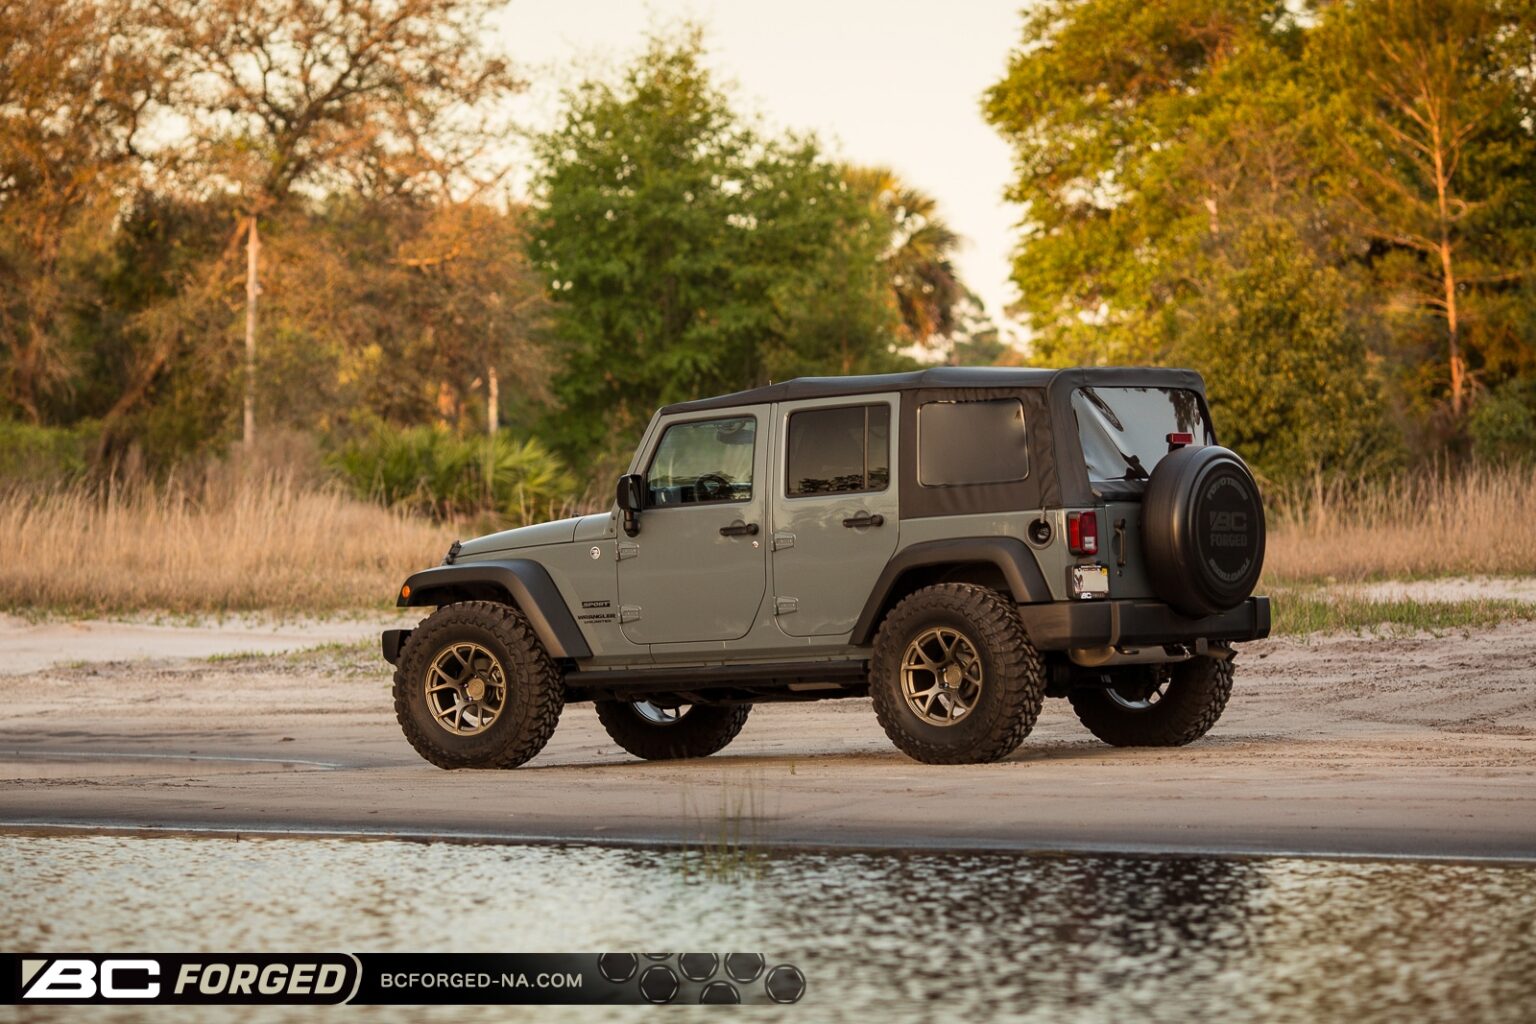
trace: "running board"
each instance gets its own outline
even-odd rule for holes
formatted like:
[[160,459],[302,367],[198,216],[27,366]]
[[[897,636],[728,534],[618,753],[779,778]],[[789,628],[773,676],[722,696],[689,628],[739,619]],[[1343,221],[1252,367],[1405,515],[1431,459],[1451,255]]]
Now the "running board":
[[564,680],[568,688],[577,692],[588,690],[638,693],[730,689],[745,686],[787,686],[809,683],[863,684],[867,679],[868,663],[862,659],[840,661],[791,662],[574,671],[566,673]]

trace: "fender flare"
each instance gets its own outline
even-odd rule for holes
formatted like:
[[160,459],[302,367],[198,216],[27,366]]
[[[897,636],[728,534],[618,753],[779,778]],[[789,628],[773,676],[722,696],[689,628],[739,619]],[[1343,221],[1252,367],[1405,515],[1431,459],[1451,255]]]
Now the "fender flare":
[[397,598],[398,607],[441,606],[464,600],[498,600],[512,603],[524,614],[549,655],[555,658],[590,658],[592,652],[562,595],[543,565],[526,558],[438,566],[415,573],[406,580]]
[[876,582],[850,636],[850,644],[864,645],[870,642],[892,591],[902,576],[910,570],[952,564],[991,564],[1000,571],[1014,601],[1021,604],[1052,601],[1052,596],[1035,558],[1023,541],[1013,537],[992,536],[946,539],[917,543],[901,550],[892,557]]

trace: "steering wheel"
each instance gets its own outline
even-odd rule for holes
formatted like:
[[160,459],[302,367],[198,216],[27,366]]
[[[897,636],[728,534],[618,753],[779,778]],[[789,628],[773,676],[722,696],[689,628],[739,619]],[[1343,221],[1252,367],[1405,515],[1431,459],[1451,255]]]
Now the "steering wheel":
[[695,482],[695,490],[699,501],[714,501],[728,497],[731,486],[731,482],[719,474],[710,473],[699,476]]

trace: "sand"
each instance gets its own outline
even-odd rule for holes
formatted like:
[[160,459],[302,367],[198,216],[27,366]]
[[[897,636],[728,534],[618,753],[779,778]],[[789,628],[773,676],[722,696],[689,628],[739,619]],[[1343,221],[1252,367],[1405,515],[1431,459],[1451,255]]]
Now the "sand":
[[386,665],[365,654],[269,655],[209,662],[188,656],[228,650],[278,651],[371,635],[377,622],[154,627],[155,660],[123,660],[145,649],[141,624],[0,627],[0,742],[0,825],[40,827],[72,826],[673,843],[715,839],[730,831],[761,843],[911,847],[1516,857],[1536,857],[1536,622],[1432,636],[1281,638],[1244,646],[1232,703],[1210,736],[1186,749],[1110,749],[1086,734],[1063,701],[1049,701],[1037,729],[1008,761],[988,766],[936,767],[913,763],[890,747],[865,700],[759,706],[735,744],[711,759],[668,763],[639,762],[607,739],[589,705],[570,705],[550,746],[530,764],[516,771],[442,772],[417,758],[394,723]]
[[195,617],[154,619],[130,618],[119,620],[44,619],[35,622],[0,613],[0,673],[21,674],[59,666],[135,660],[204,658],[242,654],[291,652],[328,644],[351,644],[375,641],[383,628],[414,625],[420,616],[413,611],[387,615],[369,614],[321,619],[298,618],[274,619],[252,616],[234,616],[218,620]]

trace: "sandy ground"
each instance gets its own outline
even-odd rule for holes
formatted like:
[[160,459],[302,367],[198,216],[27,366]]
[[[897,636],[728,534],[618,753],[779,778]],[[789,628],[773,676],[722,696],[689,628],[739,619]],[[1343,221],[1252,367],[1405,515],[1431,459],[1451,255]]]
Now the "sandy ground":
[[1407,600],[1419,602],[1438,602],[1471,601],[1489,599],[1536,603],[1536,578],[1482,577],[1452,577],[1436,579],[1383,581],[1338,588],[1372,601]]
[[[712,841],[731,831],[764,843],[852,845],[1536,857],[1536,622],[1437,637],[1277,639],[1244,647],[1236,692],[1223,720],[1206,740],[1176,751],[1118,750],[1099,744],[1078,725],[1064,701],[1050,701],[1035,732],[1009,761],[990,766],[936,767],[912,763],[889,746],[866,700],[759,706],[736,743],[712,759],[664,764],[637,762],[605,737],[589,705],[569,706],[550,746],[529,765],[512,772],[444,772],[424,764],[405,743],[392,717],[386,667],[367,651],[269,655],[214,662],[163,657],[165,650],[203,654],[202,637],[165,645],[157,661],[115,661],[113,644],[75,643],[65,664],[0,677],[0,825],[383,833],[404,835],[621,841]],[[259,639],[268,651],[325,639],[276,631]],[[207,641],[220,649],[256,643],[245,634]],[[24,640],[0,629],[0,656]],[[366,623],[336,626],[370,633]]]
[[370,615],[324,619],[269,620],[252,617],[234,617],[222,620],[192,619],[165,621],[141,620],[80,620],[58,619],[31,622],[15,616],[0,614],[0,670],[11,673],[26,673],[53,667],[141,659],[206,658],[223,655],[290,652],[326,644],[372,642],[383,628],[413,625],[420,615],[406,612],[399,615]]

